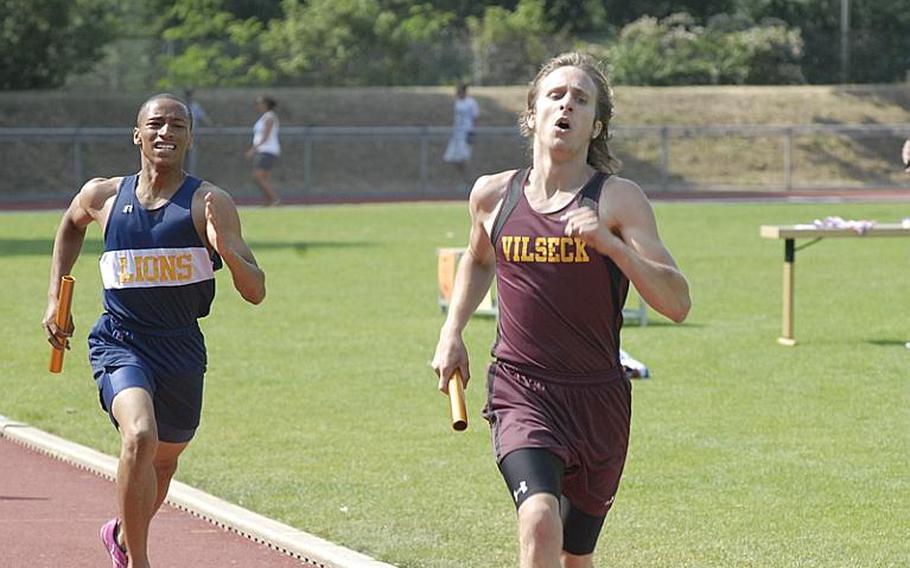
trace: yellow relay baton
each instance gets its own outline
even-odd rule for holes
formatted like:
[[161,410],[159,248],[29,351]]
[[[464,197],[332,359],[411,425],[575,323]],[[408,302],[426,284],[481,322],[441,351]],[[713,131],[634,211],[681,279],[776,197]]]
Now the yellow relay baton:
[[[55,323],[59,329],[68,329],[71,316],[71,308],[75,279],[69,275],[61,276],[61,284],[58,299],[58,305]],[[65,348],[52,348],[49,369],[50,373],[59,373],[62,371]]]
[[448,392],[450,404],[452,424],[452,428],[457,431],[462,431],[466,429],[468,424],[466,408],[464,396],[464,388],[460,371],[456,369],[448,381]]

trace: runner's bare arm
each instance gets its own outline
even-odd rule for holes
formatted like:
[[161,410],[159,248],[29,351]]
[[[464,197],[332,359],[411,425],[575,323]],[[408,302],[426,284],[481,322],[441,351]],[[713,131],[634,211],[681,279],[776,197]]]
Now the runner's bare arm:
[[684,321],[691,307],[688,283],[660,238],[652,208],[640,187],[632,181],[614,176],[605,181],[597,215],[588,207],[582,207],[567,214],[567,234],[579,236],[601,253],[610,257],[630,280],[646,302],[657,311],[677,323]]
[[235,204],[227,192],[206,181],[194,200],[194,218],[199,226],[197,211],[202,211],[205,241],[220,255],[231,273],[234,287],[246,301],[255,304],[262,303],[266,293],[264,272],[260,269],[251,249],[242,237],[240,218]]
[[63,215],[55,236],[50,271],[46,310],[42,322],[49,342],[56,348],[64,348],[67,337],[71,336],[72,329],[63,330],[58,327],[55,320],[57,309],[61,277],[70,273],[80,253],[88,226],[95,221],[103,225],[107,204],[116,193],[121,178],[94,178],[86,183],[76,195]]
[[462,331],[489,288],[495,272],[495,256],[489,233],[493,218],[498,210],[513,170],[493,175],[479,177],[472,189],[469,202],[471,225],[468,247],[458,266],[446,320],[441,330],[434,357],[431,365],[439,377],[439,390],[447,392],[447,380],[458,368],[466,385],[470,378],[468,355],[462,339]]

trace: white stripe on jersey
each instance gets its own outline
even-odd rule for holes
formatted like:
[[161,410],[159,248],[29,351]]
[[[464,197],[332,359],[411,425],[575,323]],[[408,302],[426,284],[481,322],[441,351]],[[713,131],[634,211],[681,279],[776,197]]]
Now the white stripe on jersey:
[[129,249],[104,252],[99,261],[103,285],[105,289],[140,288],[181,286],[215,278],[212,262],[206,247],[185,247],[180,248]]

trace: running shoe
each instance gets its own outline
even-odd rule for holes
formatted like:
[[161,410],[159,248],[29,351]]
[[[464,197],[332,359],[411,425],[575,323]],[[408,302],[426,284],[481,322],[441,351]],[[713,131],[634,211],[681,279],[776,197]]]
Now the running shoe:
[[127,568],[128,564],[128,559],[126,554],[117,542],[116,535],[117,527],[119,520],[115,518],[104,524],[101,529],[101,539],[111,557],[112,563],[112,568]]

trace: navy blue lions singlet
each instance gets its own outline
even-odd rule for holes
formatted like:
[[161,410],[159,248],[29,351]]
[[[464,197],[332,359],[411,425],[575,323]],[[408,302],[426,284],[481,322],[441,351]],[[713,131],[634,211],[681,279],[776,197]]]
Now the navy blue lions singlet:
[[193,221],[191,207],[194,194],[203,181],[190,175],[165,205],[156,209],[145,209],[135,196],[138,174],[123,178],[105,228],[104,251],[99,261],[104,289],[104,310],[127,326],[164,330],[195,326],[197,319],[208,315],[215,291],[214,270],[221,267],[221,259],[215,254],[210,254],[200,238]]

